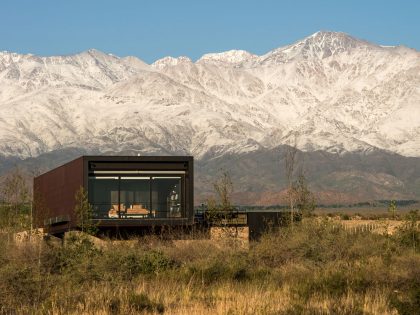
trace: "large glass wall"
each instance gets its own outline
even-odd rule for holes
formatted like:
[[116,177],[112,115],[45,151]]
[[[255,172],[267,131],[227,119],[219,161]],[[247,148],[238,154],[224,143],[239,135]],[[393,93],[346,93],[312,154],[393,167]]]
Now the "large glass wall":
[[181,177],[152,177],[152,203],[154,208],[159,216],[166,217],[182,217],[181,200]]
[[[119,191],[119,177],[89,177],[89,184],[88,191],[89,201],[94,208],[94,218],[106,218],[109,216],[114,217],[118,217]],[[116,209],[113,212],[109,213],[111,209]],[[115,207],[113,208],[113,205],[118,205]]]
[[132,219],[155,218],[178,218],[185,217],[185,212],[183,204],[183,176],[168,176],[160,175],[158,176],[117,176],[113,177],[105,176],[90,176],[88,192],[89,201],[94,208],[95,218],[100,219]]
[[154,214],[151,213],[150,196],[150,177],[120,177],[120,202],[123,212],[123,218],[140,218],[150,216]]

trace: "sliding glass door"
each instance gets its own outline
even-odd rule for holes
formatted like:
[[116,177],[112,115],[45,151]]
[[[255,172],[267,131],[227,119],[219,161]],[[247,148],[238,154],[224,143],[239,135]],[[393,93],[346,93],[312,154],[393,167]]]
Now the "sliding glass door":
[[150,195],[150,177],[128,177],[120,177],[120,203],[123,208],[122,214],[124,218],[143,218],[153,216],[153,213],[151,212]]
[[102,219],[136,219],[159,218],[180,218],[185,217],[184,196],[184,183],[183,176],[165,176],[165,174],[161,174],[154,176],[90,176],[88,191],[89,201],[94,208],[95,218]]

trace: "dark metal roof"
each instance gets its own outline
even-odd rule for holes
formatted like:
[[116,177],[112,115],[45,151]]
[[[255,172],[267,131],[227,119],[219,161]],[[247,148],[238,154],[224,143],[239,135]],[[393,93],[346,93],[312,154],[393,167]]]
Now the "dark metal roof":
[[129,156],[107,155],[84,155],[77,158],[67,162],[46,172],[39,175],[38,177],[49,173],[55,170],[66,166],[80,159],[84,161],[113,162],[192,162],[195,158],[192,156],[142,156]]

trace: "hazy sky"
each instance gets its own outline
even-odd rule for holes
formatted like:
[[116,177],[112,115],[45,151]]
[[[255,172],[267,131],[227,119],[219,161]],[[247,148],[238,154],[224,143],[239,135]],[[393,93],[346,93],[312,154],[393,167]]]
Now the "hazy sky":
[[76,53],[90,48],[94,48],[120,56],[134,55],[149,63],[164,56],[170,55],[175,56],[185,55],[193,59],[198,59],[203,53],[223,51],[233,49],[243,49],[261,55],[272,49],[292,43],[320,30],[342,31],[363,39],[383,45],[403,45],[420,50],[420,1],[416,0],[380,0],[354,0],[295,1],[233,0],[190,1],[139,0],[135,1],[119,0],[110,1],[106,0],[0,0],[0,50],[41,55],[61,55]]

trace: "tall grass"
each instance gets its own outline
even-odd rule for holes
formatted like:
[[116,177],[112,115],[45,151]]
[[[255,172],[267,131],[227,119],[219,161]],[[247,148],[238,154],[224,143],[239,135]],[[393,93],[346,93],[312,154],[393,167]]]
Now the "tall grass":
[[415,314],[420,308],[420,251],[417,243],[419,235],[418,227],[407,224],[395,235],[379,235],[367,232],[351,233],[327,221],[314,219],[308,219],[297,225],[264,235],[261,241],[251,244],[249,249],[223,245],[207,240],[164,241],[153,237],[138,238],[128,242],[106,241],[102,247],[95,246],[89,238],[79,235],[70,236],[63,245],[44,244],[17,244],[0,242],[0,314],[242,314]]

